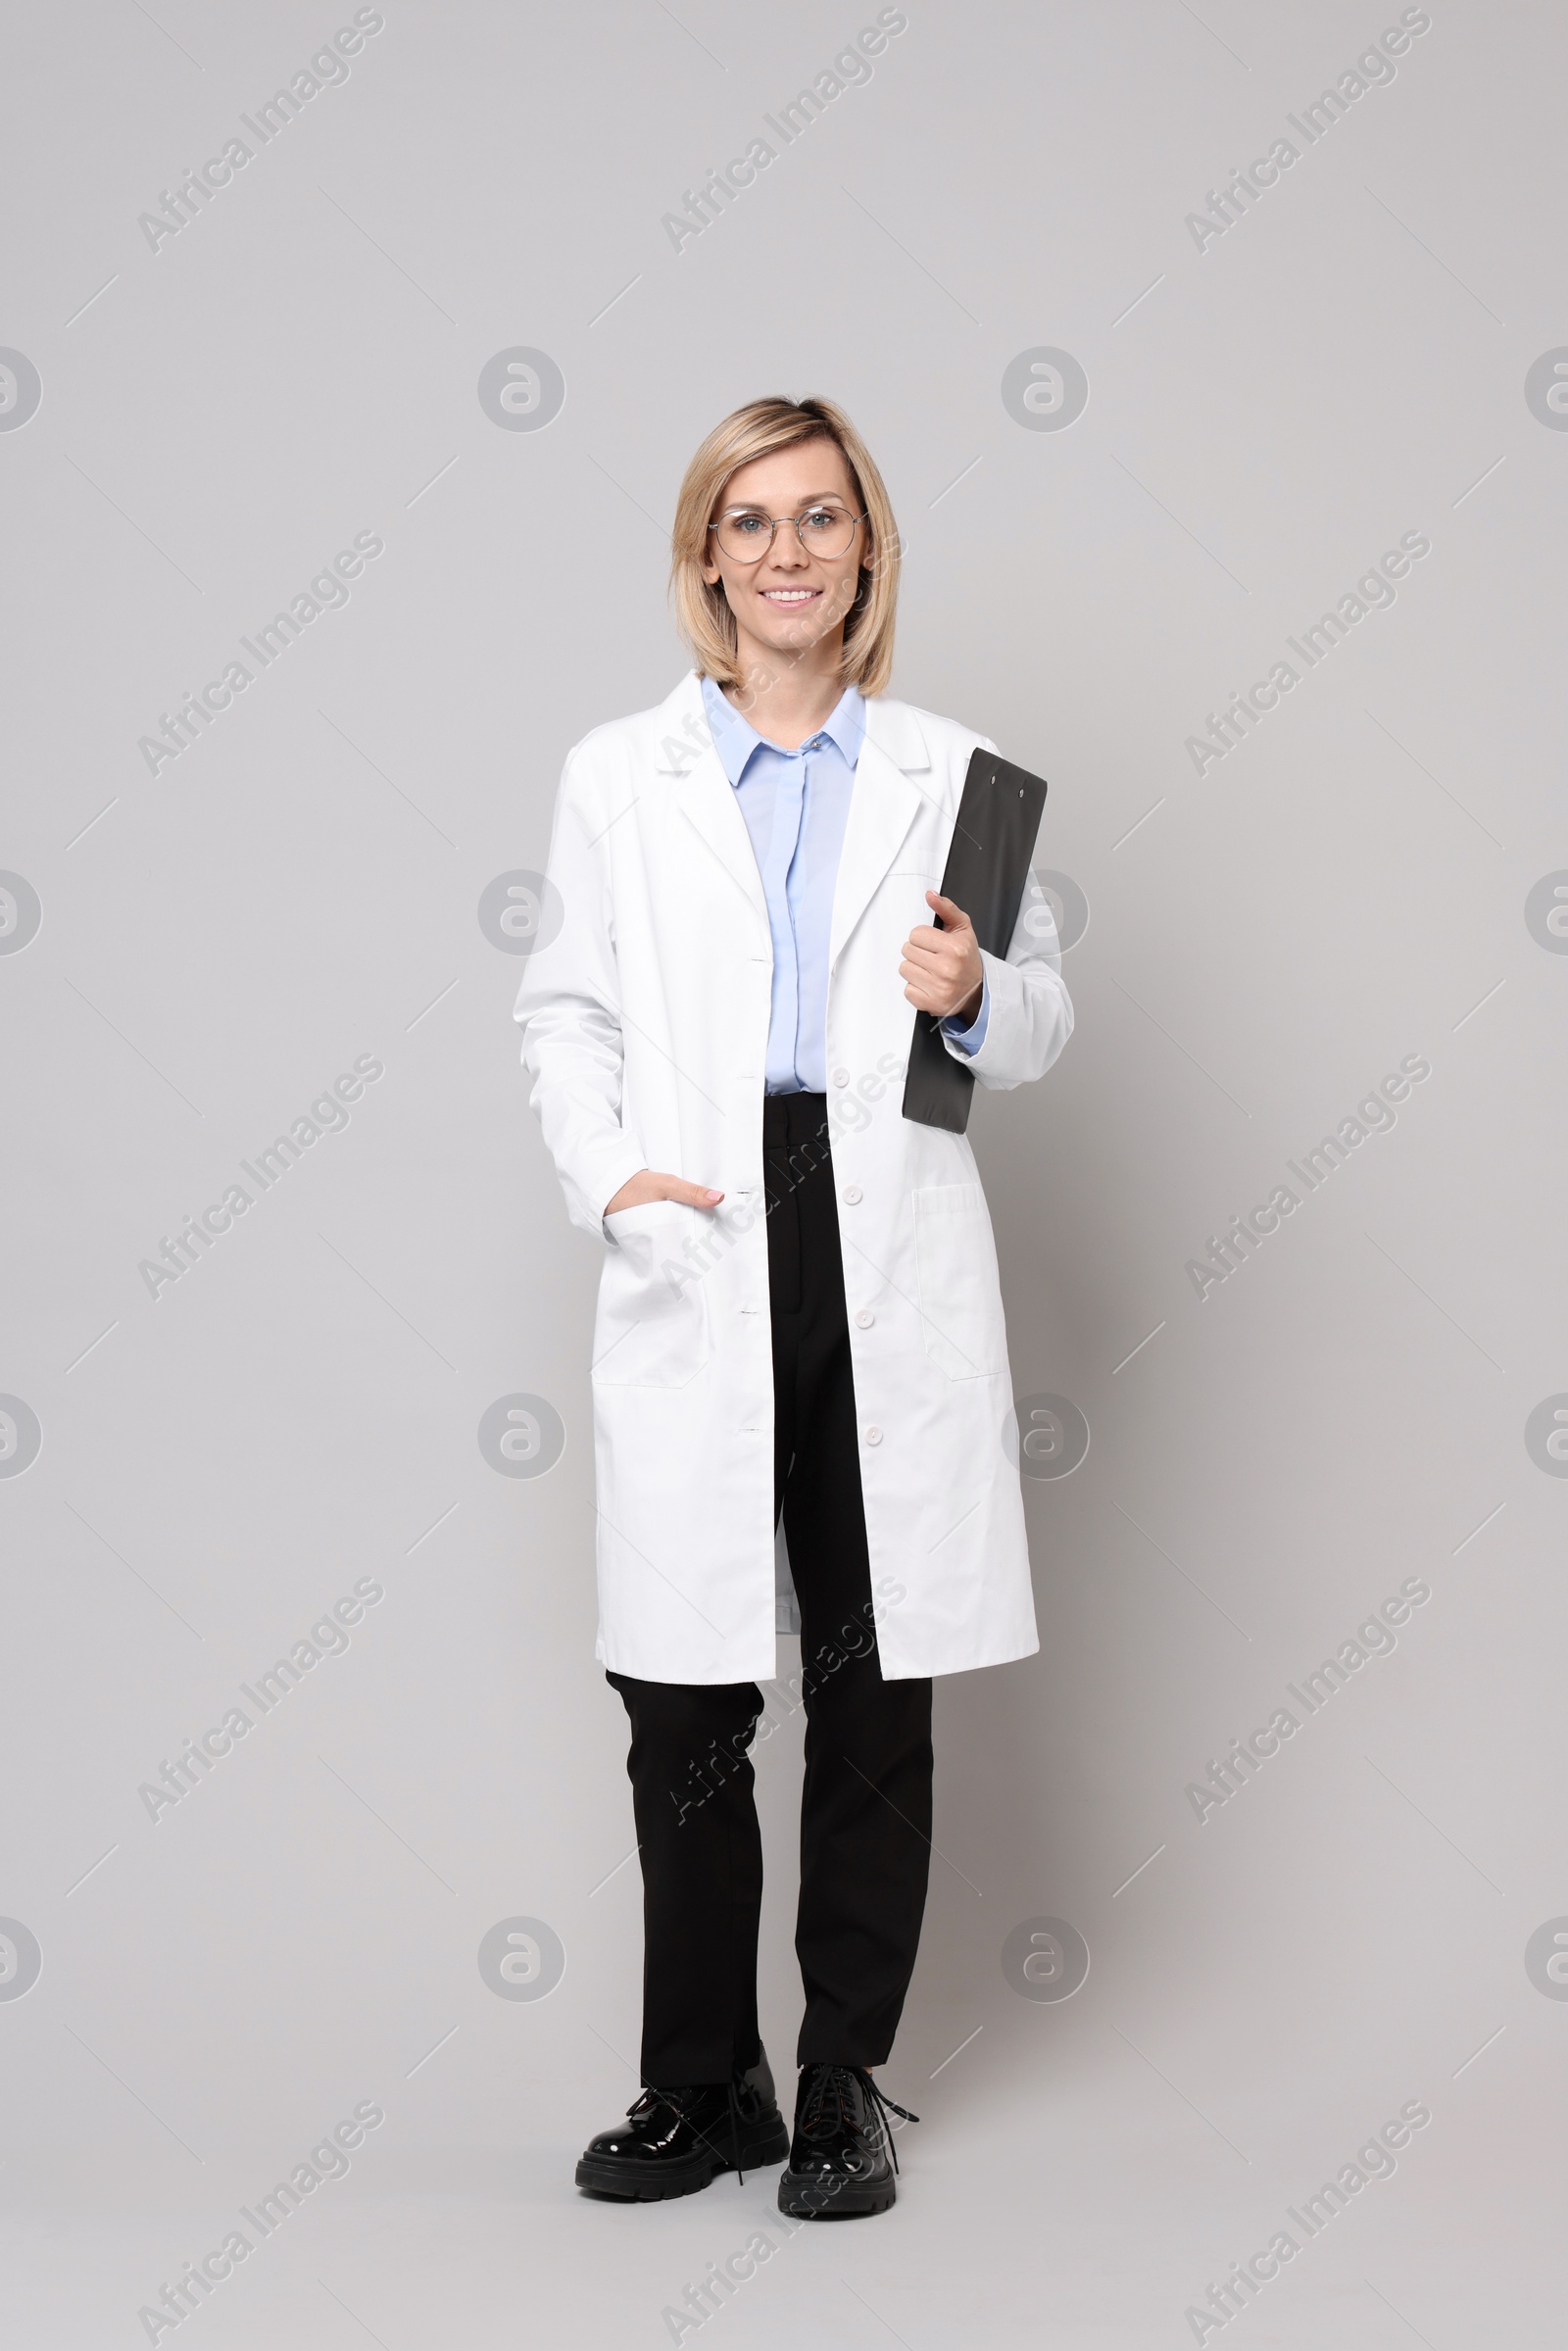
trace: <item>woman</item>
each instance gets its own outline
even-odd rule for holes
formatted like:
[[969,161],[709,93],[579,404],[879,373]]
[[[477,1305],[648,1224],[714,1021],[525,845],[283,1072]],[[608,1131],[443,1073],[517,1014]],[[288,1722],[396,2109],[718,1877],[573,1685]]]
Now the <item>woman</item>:
[[[966,915],[938,889],[976,734],[889,699],[899,541],[883,479],[847,416],[825,400],[760,399],[725,418],[696,452],[679,494],[671,567],[678,621],[697,664],[660,709],[596,729],[567,757],[548,869],[561,925],[531,959],[516,1006],[535,1107],[575,1221],[607,1244],[594,1342],[600,1660],[625,1704],[646,1909],[642,2098],[577,2166],[580,2186],[631,2199],[689,2193],[721,2170],[788,2158],[779,2206],[806,2216],[884,2211],[896,2194],[884,2102],[870,2073],[887,2058],[914,1962],[925,1896],[931,1816],[931,1676],[1018,1659],[1037,1645],[1020,1491],[1003,1437],[1011,1396],[995,1246],[972,1152],[964,1138],[901,1115],[915,1009],[928,1010],[982,1086],[1006,1089],[1043,1074],[1064,1046],[1073,1021],[1051,927],[1018,924],[1005,958],[982,953]],[[775,1661],[775,1535],[781,1512],[801,1628],[807,1730],[797,1946],[807,1995],[792,2143],[757,2032],[756,1970],[761,1860],[748,1751]]]

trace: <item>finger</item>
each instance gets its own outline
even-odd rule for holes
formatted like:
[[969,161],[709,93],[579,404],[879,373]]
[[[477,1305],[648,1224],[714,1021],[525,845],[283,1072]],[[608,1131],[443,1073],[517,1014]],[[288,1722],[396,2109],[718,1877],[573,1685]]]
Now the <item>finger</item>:
[[905,954],[915,954],[948,961],[956,969],[966,960],[966,945],[962,938],[954,934],[922,927],[910,933],[904,950]]
[[720,1191],[674,1177],[668,1177],[664,1179],[666,1187],[664,1197],[679,1203],[706,1209],[715,1206],[725,1197]]
[[953,995],[963,996],[969,992],[972,983],[966,972],[957,967],[938,967],[931,964],[906,962],[901,969],[901,974],[908,983],[945,996]]
[[941,916],[945,927],[950,931],[957,928],[972,929],[969,918],[956,903],[937,892],[927,891],[926,896]]

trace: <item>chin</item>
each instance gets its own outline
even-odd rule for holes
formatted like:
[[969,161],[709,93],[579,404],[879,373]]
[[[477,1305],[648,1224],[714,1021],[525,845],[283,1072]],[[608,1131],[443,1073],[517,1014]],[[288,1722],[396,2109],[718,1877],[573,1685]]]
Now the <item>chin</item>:
[[783,614],[768,607],[763,607],[764,627],[762,631],[773,644],[792,650],[803,649],[815,643],[831,626],[831,620],[823,615],[820,608],[813,608],[810,615]]

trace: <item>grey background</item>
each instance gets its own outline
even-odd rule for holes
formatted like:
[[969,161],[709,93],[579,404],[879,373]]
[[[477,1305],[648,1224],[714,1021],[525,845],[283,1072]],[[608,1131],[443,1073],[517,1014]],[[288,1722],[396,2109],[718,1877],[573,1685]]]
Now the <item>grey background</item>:
[[[906,29],[717,221],[676,255],[660,220],[875,17],[840,7],[408,5],[180,234],[150,251],[137,217],[301,69],[351,10],[103,4],[11,12],[5,34],[6,344],[37,367],[42,405],[0,444],[8,520],[6,794],[0,863],[38,893],[41,928],[1,965],[9,1201],[0,1386],[38,1415],[39,1457],[4,1479],[6,1913],[38,1939],[39,1980],[0,2011],[9,2326],[19,2340],[99,2350],[361,2099],[387,2123],[200,2311],[208,2346],[666,2342],[685,2287],[769,2223],[772,2175],[631,2214],[576,2198],[570,2161],[634,2094],[640,1923],[619,1705],[594,1668],[588,1342],[597,1249],[572,1231],[524,1101],[510,1014],[520,966],[479,928],[486,885],[542,863],[563,754],[590,725],[662,698],[683,665],[664,609],[665,531],[683,463],[711,421],[760,390],[835,396],[878,452],[908,545],[895,692],[974,725],[1051,780],[1047,861],[1085,893],[1093,919],[1067,960],[1078,1034],[1040,1088],[978,1102],[972,1132],[998,1226],[1017,1396],[1070,1399],[1093,1434],[1072,1477],[1026,1483],[1043,1652],[938,1688],[938,1845],[923,1954],[886,2086],[919,2112],[897,2212],[870,2231],[807,2230],[706,2325],[738,2343],[1168,2345],[1195,2339],[1185,2312],[1409,2100],[1434,2121],[1234,2325],[1258,2345],[1545,2344],[1558,2308],[1563,2004],[1526,1972],[1526,1943],[1566,1910],[1560,1793],[1563,1485],[1526,1451],[1526,1417],[1564,1389],[1561,1047],[1568,963],[1525,922],[1529,892],[1566,865],[1560,684],[1565,441],[1526,406],[1526,371],[1564,342],[1563,24],[1553,9],[1435,0],[1432,30],[1229,232],[1200,253],[1183,221],[1399,12],[1161,0],[1101,8],[913,1]],[[1199,1302],[1183,1265],[1409,1053],[1433,1074],[1243,1270]],[[1433,551],[1241,747],[1198,776],[1183,742],[1409,530]],[[1432,1599],[1251,1784],[1200,1825],[1183,1790],[1412,1575]],[[150,776],[137,742],[363,530],[386,552],[197,743]],[[136,1790],[364,1577],[386,1596],[191,1796],[151,1822]],[[136,1268],[363,1053],[386,1073],[203,1260],[154,1301]],[[769,1861],[763,2029],[786,2077],[799,2002],[789,1940],[799,1720],[776,1693],[759,1766]],[[1008,363],[1042,345],[1076,357],[1091,394],[1068,430],[1020,430],[1000,392]],[[543,431],[498,430],[476,393],[485,363],[517,346],[554,359],[566,396]],[[560,1412],[564,1450],[544,1477],[500,1477],[479,1450],[480,1416],[518,1394]],[[1068,2002],[1018,1996],[1003,1947],[1043,1919],[1070,1924],[1093,1963]],[[484,1936],[527,1920],[559,1935],[565,1972],[545,1998],[496,1997],[478,1964]]]

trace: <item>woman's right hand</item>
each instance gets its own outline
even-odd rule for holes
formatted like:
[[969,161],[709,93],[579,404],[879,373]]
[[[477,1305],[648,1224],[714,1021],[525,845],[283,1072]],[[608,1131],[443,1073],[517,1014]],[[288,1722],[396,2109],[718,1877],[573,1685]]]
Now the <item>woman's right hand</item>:
[[662,1200],[669,1200],[707,1210],[714,1209],[724,1196],[720,1191],[689,1182],[679,1177],[644,1168],[628,1180],[608,1202],[603,1212],[606,1217],[621,1210]]

